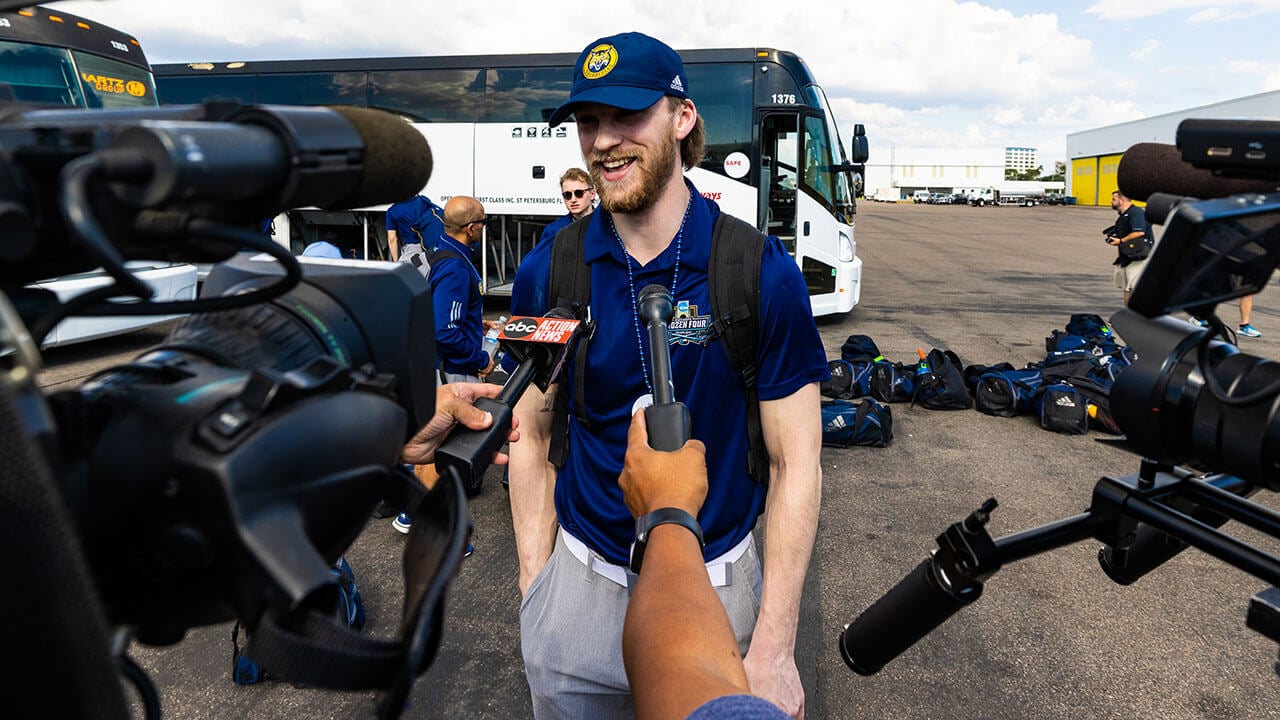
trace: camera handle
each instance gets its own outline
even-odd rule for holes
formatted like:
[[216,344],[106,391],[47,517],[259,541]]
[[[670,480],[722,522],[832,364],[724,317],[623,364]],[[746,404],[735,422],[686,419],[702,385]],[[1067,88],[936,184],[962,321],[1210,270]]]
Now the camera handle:
[[[1091,508],[1085,513],[993,540],[984,528],[996,503],[994,498],[938,537],[938,550],[842,630],[839,649],[847,665],[858,674],[871,675],[967,605],[980,598],[984,582],[1006,564],[1093,537],[1106,545],[1098,556],[1106,574],[1120,584],[1129,584],[1191,545],[1275,586],[1280,586],[1280,558],[1217,530],[1232,519],[1280,540],[1280,514],[1244,498],[1256,491],[1253,485],[1234,476],[1215,475],[1202,479],[1186,471],[1144,460],[1139,473],[1118,478],[1104,477],[1095,485]],[[1280,643],[1280,591],[1273,587],[1252,597],[1247,626]]]

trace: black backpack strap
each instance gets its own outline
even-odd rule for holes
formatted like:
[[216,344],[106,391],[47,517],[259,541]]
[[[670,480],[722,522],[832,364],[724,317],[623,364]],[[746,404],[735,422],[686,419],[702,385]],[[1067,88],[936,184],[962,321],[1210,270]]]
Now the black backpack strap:
[[[585,238],[591,217],[587,216],[574,222],[559,232],[553,241],[548,290],[549,308],[565,308],[580,320],[587,320],[591,291],[591,267],[585,260]],[[590,336],[589,332],[578,340],[575,353],[571,383],[565,378],[561,379],[554,406],[548,460],[557,468],[562,467],[568,455],[569,393],[573,393],[577,419],[585,428],[590,426],[585,413],[585,379],[586,359]]]
[[[454,258],[462,260],[466,259],[459,253],[453,249],[439,247],[428,249],[424,245],[423,255],[425,256],[425,260],[431,267],[435,267],[437,263],[445,259]],[[419,265],[416,256],[413,261]]]
[[721,212],[714,226],[708,269],[708,281],[713,317],[711,336],[721,340],[728,355],[731,366],[739,375],[746,397],[747,430],[749,443],[748,472],[753,479],[767,487],[769,480],[769,458],[764,439],[760,413],[757,380],[757,354],[760,332],[760,270],[766,236],[750,224]]

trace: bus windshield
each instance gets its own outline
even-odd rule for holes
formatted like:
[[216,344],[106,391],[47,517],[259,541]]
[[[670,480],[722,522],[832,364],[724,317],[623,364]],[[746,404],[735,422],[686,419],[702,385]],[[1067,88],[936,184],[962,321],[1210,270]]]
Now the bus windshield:
[[[810,97],[812,104],[822,109],[828,145],[828,162],[841,166],[847,162],[833,115],[824,92],[819,85],[810,85],[804,89]],[[853,206],[853,196],[849,175],[843,171],[830,174],[833,195],[831,199],[833,208],[849,214]],[[815,122],[814,133],[818,131]]]
[[0,41],[0,82],[8,85],[15,101],[102,109],[156,106],[156,92],[151,74],[145,70],[116,60],[69,49],[10,41]]

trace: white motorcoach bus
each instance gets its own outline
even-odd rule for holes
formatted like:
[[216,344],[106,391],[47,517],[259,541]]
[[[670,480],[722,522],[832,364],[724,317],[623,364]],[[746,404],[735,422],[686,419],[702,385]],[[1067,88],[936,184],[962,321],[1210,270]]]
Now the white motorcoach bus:
[[[0,13],[0,91],[6,101],[53,107],[116,109],[154,107],[158,105],[152,72],[138,41],[125,33],[75,15],[38,6]],[[157,302],[195,299],[197,275],[194,265],[134,260],[127,265],[130,272],[153,288]],[[60,322],[45,340],[45,346],[61,345],[125,332],[164,321],[171,317],[141,316],[75,317]],[[104,271],[94,271],[39,281],[36,286],[52,291],[63,301],[115,281]]]
[[[214,98],[261,104],[350,105],[380,108],[401,114],[427,137],[434,153],[434,173],[423,193],[439,204],[457,194],[473,195],[484,203],[488,220],[480,264],[486,293],[509,294],[515,268],[549,221],[564,213],[558,178],[567,167],[583,166],[572,122],[551,129],[545,119],[569,95],[575,54],[526,54],[514,55],[194,63],[155,66],[158,91],[163,104],[195,103]],[[855,126],[847,157],[824,93],[798,55],[771,49],[681,50],[694,99],[707,124],[707,156],[688,174],[699,190],[729,212],[782,239],[806,277],[814,315],[848,312],[859,300],[862,265],[854,237],[855,188],[867,155],[867,140],[861,125]],[[298,210],[277,219],[275,231],[297,253],[323,230],[349,253],[373,259],[386,257],[382,207],[347,213]]]

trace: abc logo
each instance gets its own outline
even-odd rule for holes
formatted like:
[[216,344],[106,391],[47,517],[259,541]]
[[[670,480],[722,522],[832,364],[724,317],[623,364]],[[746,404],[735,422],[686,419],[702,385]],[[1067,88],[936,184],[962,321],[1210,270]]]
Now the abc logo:
[[511,321],[503,328],[503,333],[507,338],[514,339],[518,339],[529,336],[537,330],[538,326],[536,320],[529,318],[519,318]]

